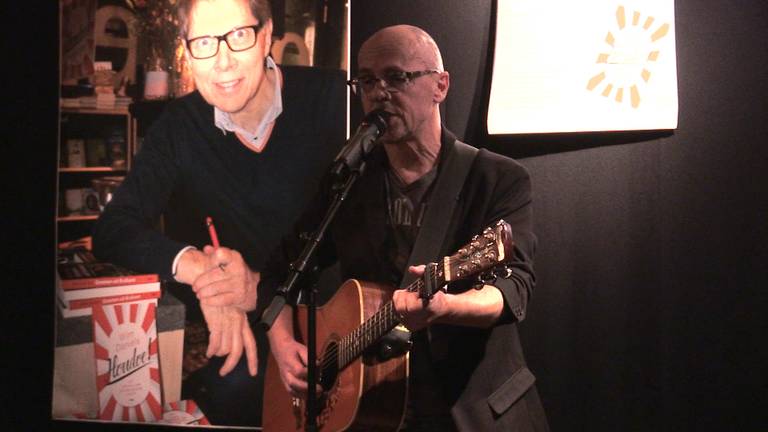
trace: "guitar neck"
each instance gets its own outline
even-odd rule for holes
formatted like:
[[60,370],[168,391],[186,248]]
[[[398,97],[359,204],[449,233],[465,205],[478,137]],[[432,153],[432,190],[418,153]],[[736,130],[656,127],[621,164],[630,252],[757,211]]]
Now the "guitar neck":
[[[440,262],[427,264],[423,275],[405,289],[412,292],[417,291],[422,298],[429,299],[448,282],[469,277],[491,269],[495,266],[508,260],[514,246],[511,228],[505,221],[499,220],[495,225],[485,228],[481,234],[473,236],[470,242],[461,248],[452,256],[443,258]],[[341,339],[338,348],[338,369],[344,368],[387,333],[401,322],[391,300],[352,332]]]
[[[339,346],[338,361],[338,365],[340,369],[344,368],[358,357],[367,349],[374,344],[384,335],[394,328],[400,323],[400,319],[395,310],[394,303],[390,300],[356,329],[341,339]],[[423,277],[417,279],[407,287],[405,289],[412,292],[417,291],[421,292],[426,284],[425,284]],[[436,271],[431,276],[436,284],[441,287],[445,282],[442,271]]]
[[396,313],[393,302],[389,301],[371,317],[353,331],[341,339],[339,349],[338,365],[340,369],[344,368],[362,354],[365,350],[376,342],[380,338],[399,324],[399,318]]

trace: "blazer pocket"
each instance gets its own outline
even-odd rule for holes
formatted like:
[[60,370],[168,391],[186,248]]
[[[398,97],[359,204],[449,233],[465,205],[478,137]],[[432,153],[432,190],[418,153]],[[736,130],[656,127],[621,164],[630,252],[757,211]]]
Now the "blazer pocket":
[[495,414],[499,415],[503,413],[523,395],[535,382],[535,377],[527,367],[523,367],[518,370],[492,394],[487,399],[489,405]]

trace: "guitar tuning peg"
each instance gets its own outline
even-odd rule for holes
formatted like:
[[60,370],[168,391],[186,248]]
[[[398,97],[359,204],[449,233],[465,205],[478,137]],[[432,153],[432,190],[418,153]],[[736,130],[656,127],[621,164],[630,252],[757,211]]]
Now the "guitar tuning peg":
[[501,278],[508,279],[510,278],[513,272],[512,271],[511,267],[508,265],[500,265],[493,270],[494,275]]
[[464,275],[471,273],[473,267],[473,263],[471,261],[464,264],[463,264],[459,267],[459,271]]

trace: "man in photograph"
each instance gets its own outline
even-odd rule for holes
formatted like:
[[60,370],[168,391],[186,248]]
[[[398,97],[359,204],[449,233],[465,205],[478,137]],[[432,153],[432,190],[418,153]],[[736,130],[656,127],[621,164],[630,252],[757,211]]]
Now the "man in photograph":
[[[266,354],[267,343],[257,344],[246,313],[254,309],[259,273],[267,256],[317,189],[320,177],[345,140],[345,105],[344,72],[314,68],[279,66],[269,56],[274,26],[268,0],[183,0],[178,2],[180,33],[197,91],[171,102],[149,130],[127,176],[99,219],[93,232],[94,252],[98,257],[136,271],[157,273],[186,304],[188,320],[204,319],[210,332],[207,354],[210,362],[187,379],[183,396],[195,399],[213,424],[259,425],[261,408],[261,385],[257,358]],[[206,219],[214,221],[219,247],[210,239]],[[156,227],[161,214],[166,216],[164,233]]]

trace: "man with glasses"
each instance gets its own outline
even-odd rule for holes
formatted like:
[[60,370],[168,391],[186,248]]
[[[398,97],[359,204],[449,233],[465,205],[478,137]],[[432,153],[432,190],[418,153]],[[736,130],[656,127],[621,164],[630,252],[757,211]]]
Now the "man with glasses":
[[[429,302],[424,302],[417,293],[393,288],[393,303],[402,323],[412,332],[408,401],[403,431],[547,431],[548,425],[534,383],[535,378],[526,366],[516,326],[525,317],[527,304],[535,284],[533,262],[537,239],[532,231],[531,184],[526,169],[513,160],[482,149],[473,154],[465,179],[450,196],[459,197],[452,210],[441,216],[449,219],[447,233],[440,239],[439,252],[431,261],[453,253],[474,235],[503,218],[511,225],[515,244],[513,257],[504,274],[495,280],[459,281],[449,284],[447,292],[438,291]],[[407,266],[419,232],[430,228],[424,220],[430,206],[441,206],[433,197],[442,177],[455,175],[447,166],[467,149],[441,123],[439,104],[445,100],[450,84],[449,73],[444,70],[439,48],[431,37],[418,27],[400,25],[381,29],[364,42],[358,56],[358,76],[347,83],[361,100],[365,114],[379,109],[388,112],[385,132],[368,158],[366,170],[345,201],[319,249],[318,262],[327,265],[338,261],[344,277],[398,286],[407,271],[413,274],[423,273],[423,266]],[[268,334],[284,387],[295,397],[306,397],[307,348],[295,339],[290,307],[285,307]],[[316,228],[333,191],[326,191],[298,222],[295,234],[286,238],[261,274],[258,299],[259,310],[268,304],[288,272],[288,265],[303,248],[299,233]]]
[[[172,291],[186,300],[188,318],[206,321],[210,334],[207,353],[210,363],[187,378],[182,396],[195,399],[213,424],[258,425],[260,421],[261,377],[257,377],[257,346],[246,313],[254,308],[256,287],[267,252],[278,242],[314,192],[327,166],[345,140],[345,92],[343,72],[297,67],[278,67],[269,55],[273,28],[270,3],[266,0],[180,0],[177,5],[182,39],[197,91],[169,103],[164,112],[148,132],[129,174],[99,219],[93,235],[96,256],[137,271],[158,273],[165,281],[187,284]],[[162,233],[153,226],[162,214],[184,212]],[[207,216],[213,219],[221,246],[214,249],[205,224]],[[258,355],[263,357],[268,344],[262,343]]]

